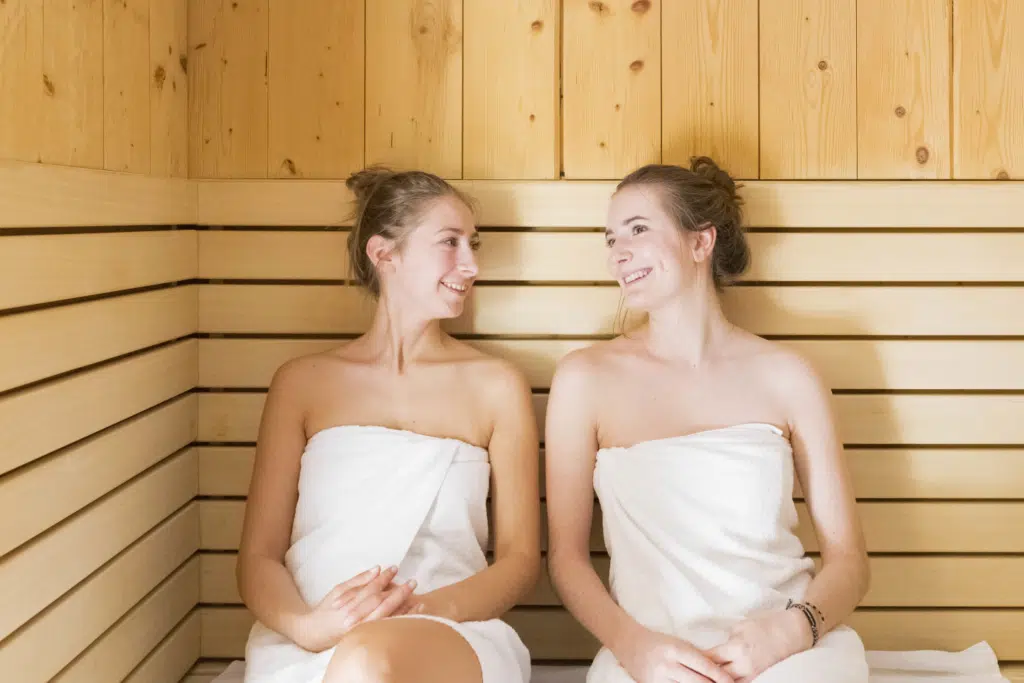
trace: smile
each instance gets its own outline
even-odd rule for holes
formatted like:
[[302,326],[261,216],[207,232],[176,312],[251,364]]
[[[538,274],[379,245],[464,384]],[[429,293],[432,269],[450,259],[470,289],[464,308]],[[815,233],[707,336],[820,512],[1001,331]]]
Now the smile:
[[627,285],[644,278],[652,272],[652,268],[645,268],[632,272],[623,278],[623,284]]
[[460,285],[455,283],[451,283],[442,281],[441,284],[453,291],[458,293],[463,294],[467,292],[470,286],[464,285]]

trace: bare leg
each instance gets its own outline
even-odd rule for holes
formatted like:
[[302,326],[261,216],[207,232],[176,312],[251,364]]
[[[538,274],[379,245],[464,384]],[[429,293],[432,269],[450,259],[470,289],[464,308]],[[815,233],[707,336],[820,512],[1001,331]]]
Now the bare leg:
[[446,625],[435,621],[414,618],[410,619],[388,619],[364,624],[354,629],[339,642],[325,674],[323,683],[482,683],[481,667],[473,648],[458,632]]

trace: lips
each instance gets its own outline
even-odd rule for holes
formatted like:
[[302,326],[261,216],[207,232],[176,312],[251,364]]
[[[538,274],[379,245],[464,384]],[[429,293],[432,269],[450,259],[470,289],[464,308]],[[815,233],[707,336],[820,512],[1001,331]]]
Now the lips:
[[628,286],[645,278],[652,272],[653,268],[643,268],[631,272],[627,274],[621,279],[624,286]]
[[470,288],[470,284],[463,284],[451,282],[442,281],[441,284],[451,291],[460,294],[466,294]]

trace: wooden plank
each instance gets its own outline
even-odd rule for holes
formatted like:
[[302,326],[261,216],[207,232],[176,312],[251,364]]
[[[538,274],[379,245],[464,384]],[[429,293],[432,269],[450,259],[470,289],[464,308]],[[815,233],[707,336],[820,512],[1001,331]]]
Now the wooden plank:
[[188,177],[188,156],[189,140],[188,133],[187,18],[188,0],[160,0],[151,3],[149,35],[150,53],[150,134],[151,163],[149,174],[153,176],[184,178]]
[[955,0],[953,12],[953,174],[955,178],[1004,179],[1024,177],[1024,78],[1024,43],[1010,27],[1024,25],[1024,5],[1010,0],[992,0],[983,3]]
[[818,0],[777,0],[760,7],[760,177],[766,179],[855,178],[857,173],[856,32],[856,4],[854,0],[835,0],[823,3]]
[[462,136],[463,2],[454,0],[392,0],[387,3],[371,2],[366,4],[366,53],[374,57],[366,60],[365,159],[367,164],[383,164],[401,168],[414,168],[432,172],[446,178],[457,178],[462,176]]
[[268,176],[279,178],[343,178],[363,166],[364,115],[364,2],[360,0],[307,0],[297,3],[290,0],[270,0],[269,59],[269,129]]
[[193,664],[199,657],[201,640],[200,627],[200,617],[198,612],[192,610],[173,630],[124,681],[124,683],[173,683],[182,679],[192,668]]
[[37,0],[10,0],[0,5],[0,91],[5,95],[0,101],[0,158],[34,162],[39,161],[41,140],[40,113],[43,109],[43,61],[42,57],[43,39],[43,5]]
[[198,255],[196,232],[191,230],[157,231],[54,235],[5,236],[0,254],[0,309],[26,306],[196,278]]
[[[977,234],[967,240],[959,233],[780,233],[754,232],[746,236],[754,259],[741,282],[1024,282],[1024,264],[1017,255],[1024,252],[1024,233],[994,232]],[[347,231],[217,231],[199,231],[200,277],[216,279],[347,279]],[[603,234],[594,232],[483,232],[477,257],[480,281],[551,282],[614,282],[607,267],[608,253]]]
[[565,0],[563,7],[564,32],[563,37],[563,170],[566,178],[619,178],[640,165],[661,161],[662,142],[661,97],[661,8],[658,2],[625,0]]
[[559,60],[560,6],[556,0],[534,0],[512,3],[495,3],[484,0],[471,0],[464,4],[465,33],[463,162],[465,178],[510,179],[555,179],[559,177]]
[[[1024,289],[1004,287],[898,287],[758,286],[727,289],[722,303],[732,322],[762,336],[1003,336],[1024,334],[1024,317],[1003,315],[1003,311],[1024,310]],[[337,285],[199,285],[199,331],[205,333],[359,333],[365,331],[372,317],[374,302],[362,289]],[[622,332],[623,322],[615,319],[621,302],[618,287],[479,286],[474,289],[462,317],[445,322],[445,329],[456,334],[575,336],[608,335]]]
[[45,531],[137,475],[193,442],[197,432],[197,402],[194,396],[188,395],[128,421],[122,425],[93,437],[53,457],[38,461],[6,478],[0,492],[0,556]]
[[[778,343],[804,356],[823,377],[823,381],[833,390],[1016,390],[1024,385],[1024,345],[1014,341],[990,340],[820,340],[783,340]],[[339,347],[347,342],[337,339],[232,339],[199,339],[199,386],[205,388],[267,388],[276,369],[290,359]],[[565,354],[592,344],[589,340],[497,340],[467,340],[469,344],[489,354],[506,359],[523,372],[534,389],[548,389],[556,366]]]
[[663,141],[662,154],[664,162],[688,167],[691,155],[709,155],[736,178],[757,178],[759,173],[758,30],[758,0],[700,0],[688,2],[666,2],[662,8],[662,35],[671,37],[662,44],[662,80],[661,84]]
[[[172,513],[190,502],[196,493],[196,453],[190,450],[172,457],[46,533],[0,559],[0,592],[5,608],[0,615],[0,640],[7,636]],[[67,557],[75,557],[75,562],[65,561]],[[31,584],[32,590],[24,590]]]
[[103,32],[103,0],[43,0],[43,107],[39,113],[41,133],[40,161],[44,163],[103,169],[104,141]]
[[859,178],[905,178],[938,179],[951,177],[950,113],[951,5],[950,0],[859,0],[856,10],[857,31],[857,157]]
[[[0,666],[7,671],[17,671],[23,681],[48,681],[81,653],[158,585],[193,556],[197,547],[197,515],[194,505],[179,512],[123,552],[96,573],[74,588],[56,603],[7,640],[0,652]],[[47,652],[45,657],[38,656],[41,651]]]
[[0,474],[26,464],[192,389],[195,385],[197,362],[197,343],[192,338],[156,350],[0,398]]
[[150,91],[150,75],[149,66],[150,0],[104,0],[103,12],[104,20],[103,43],[104,169],[145,174],[151,170]]
[[[229,662],[200,659],[180,683],[212,683],[216,677],[223,673],[229,665]],[[195,613],[198,617],[201,613],[197,611]]]
[[[1024,214],[1016,210],[1024,200],[1024,183],[1016,182],[979,184],[971,182],[939,181],[912,183],[897,181],[747,181],[739,192],[745,203],[745,225],[763,228],[1024,228]],[[205,225],[314,226],[351,224],[351,195],[340,181],[229,181],[198,180],[199,223]],[[616,184],[605,181],[540,181],[466,180],[454,184],[474,197],[479,205],[478,222],[480,226],[523,227],[597,227],[605,224],[608,201]]]
[[[98,362],[192,334],[197,326],[198,307],[197,288],[188,286],[171,288],[8,316],[0,317],[0,356],[18,359],[18,363],[0,364],[0,391],[4,391]],[[132,320],[132,325],[124,325],[125,320]]]
[[162,225],[197,222],[197,187],[188,180],[145,177],[137,175],[0,160],[0,228],[47,228],[73,226]]
[[188,11],[189,143],[189,178],[266,178],[268,145],[268,94],[269,0],[189,0]]
[[99,680],[123,680],[172,630],[194,607],[198,594],[198,558],[194,557],[145,598],[114,627],[102,636],[79,658],[54,678],[52,683],[88,683]]

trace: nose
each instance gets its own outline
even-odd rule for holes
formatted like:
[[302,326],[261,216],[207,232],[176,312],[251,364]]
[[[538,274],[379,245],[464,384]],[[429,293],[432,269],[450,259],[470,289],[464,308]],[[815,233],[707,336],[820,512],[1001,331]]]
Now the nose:
[[616,245],[613,249],[613,259],[615,263],[621,265],[629,262],[632,257],[631,251],[627,248]]
[[478,267],[475,254],[472,249],[466,249],[459,261],[458,267],[459,271],[464,277],[471,278],[475,278],[478,273]]

